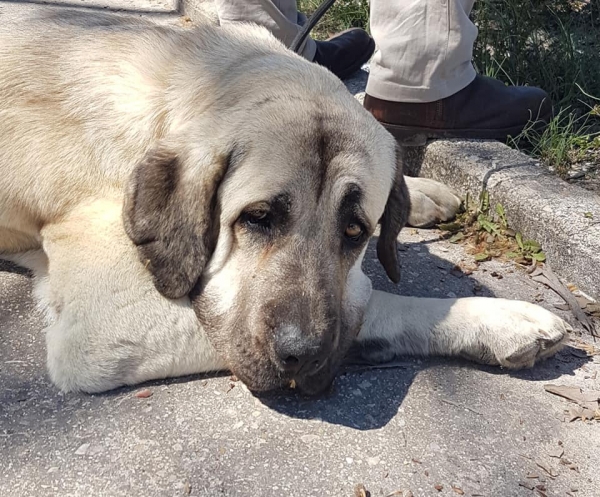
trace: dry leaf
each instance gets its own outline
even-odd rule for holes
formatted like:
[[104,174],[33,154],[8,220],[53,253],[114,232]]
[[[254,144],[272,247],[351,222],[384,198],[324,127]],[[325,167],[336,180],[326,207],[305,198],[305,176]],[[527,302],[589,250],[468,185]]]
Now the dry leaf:
[[532,490],[535,488],[535,484],[531,482],[525,481],[521,481],[520,483],[519,481],[519,486]]
[[535,464],[545,472],[552,478],[556,478],[558,475],[551,467],[540,461],[535,461]]
[[543,269],[537,268],[531,275],[532,279],[537,282],[545,285],[561,296],[570,307],[574,316],[581,324],[592,336],[596,336],[595,324],[593,322],[581,309],[573,294],[556,276],[547,265],[544,265]]
[[564,458],[560,460],[560,464],[565,466],[572,470],[577,471],[575,472],[579,473],[579,469],[577,465],[576,465],[570,461]]
[[569,414],[569,422],[576,421],[574,420],[580,419],[584,421],[586,420],[599,419],[595,412],[589,409],[584,408],[580,406],[575,406],[577,407],[570,408],[568,412]]
[[582,408],[594,411],[599,408],[600,391],[593,391],[583,392],[579,387],[557,386],[559,385],[545,384],[544,389],[548,392],[579,404]]
[[366,490],[365,486],[361,483],[360,483],[355,486],[354,491],[354,496],[357,497],[370,497],[370,493]]
[[437,485],[434,485],[434,488],[439,492],[441,492],[443,489],[444,488],[443,485],[439,484],[435,484]]
[[464,495],[465,492],[460,488],[455,486],[452,486],[453,491],[458,494],[460,495]]
[[600,349],[598,349],[592,344],[585,344],[585,343],[580,346],[580,348],[586,352],[588,356],[599,355],[600,355]]
[[585,351],[578,348],[571,348],[570,351],[571,355],[578,358],[586,358],[588,357],[588,353]]
[[560,447],[557,448],[549,451],[548,454],[551,458],[552,457],[560,459],[564,453],[564,449],[563,449]]

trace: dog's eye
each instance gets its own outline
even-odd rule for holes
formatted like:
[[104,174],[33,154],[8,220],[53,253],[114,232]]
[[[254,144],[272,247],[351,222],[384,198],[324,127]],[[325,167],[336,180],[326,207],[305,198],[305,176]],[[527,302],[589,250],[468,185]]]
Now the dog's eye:
[[250,228],[261,228],[266,229],[271,227],[271,219],[270,212],[265,209],[257,208],[259,209],[251,209],[244,211],[240,217],[240,222]]
[[347,225],[345,232],[345,237],[349,240],[353,242],[359,242],[363,234],[363,230],[360,224],[352,222]]

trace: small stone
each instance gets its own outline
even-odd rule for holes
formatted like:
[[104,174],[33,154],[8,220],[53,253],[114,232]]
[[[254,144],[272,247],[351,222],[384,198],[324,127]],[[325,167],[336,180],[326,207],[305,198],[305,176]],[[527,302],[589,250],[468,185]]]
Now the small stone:
[[580,179],[584,177],[585,177],[585,172],[581,171],[579,171],[569,175],[567,179],[569,180],[573,180]]
[[369,466],[374,466],[378,464],[380,460],[379,459],[378,457],[367,457],[366,461]]
[[85,443],[81,445],[75,452],[76,455],[86,455],[90,447],[90,445],[89,443]]
[[548,454],[551,457],[561,459],[564,453],[564,449],[560,446],[555,449],[549,451]]
[[152,396],[153,394],[153,392],[149,389],[146,388],[146,389],[139,390],[133,395],[137,398],[148,398]]
[[353,458],[347,457],[346,460],[347,464],[352,464],[353,462]]
[[103,452],[104,448],[100,445],[96,444],[91,444],[86,454],[92,456],[100,453]]
[[319,436],[315,435],[307,434],[309,435],[304,435],[299,438],[303,441],[303,442],[308,444],[309,443],[315,442],[319,440]]
[[181,444],[177,443],[172,446],[173,450],[177,452],[182,452],[183,450],[183,448]]
[[54,473],[58,472],[59,470],[59,468],[57,467],[52,467],[48,469],[47,473],[51,474]]

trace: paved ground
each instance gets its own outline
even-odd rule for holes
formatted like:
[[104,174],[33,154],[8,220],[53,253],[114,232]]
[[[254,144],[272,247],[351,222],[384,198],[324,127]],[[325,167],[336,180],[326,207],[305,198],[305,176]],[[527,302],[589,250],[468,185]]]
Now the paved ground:
[[[456,495],[452,484],[469,495],[510,497],[536,495],[518,482],[545,484],[548,495],[562,495],[574,488],[577,496],[597,497],[600,479],[597,469],[600,424],[564,421],[565,401],[544,392],[544,383],[575,385],[589,389],[600,387],[600,358],[583,358],[572,348],[531,371],[516,374],[449,360],[406,360],[397,368],[348,373],[339,378],[332,398],[310,401],[284,395],[261,402],[227,376],[187,378],[148,385],[154,395],[146,400],[134,397],[135,389],[124,389],[105,395],[60,395],[45,377],[42,323],[31,302],[28,277],[5,266],[0,275],[0,467],[0,495],[21,496],[67,495],[88,496],[144,495],[253,496],[328,496],[351,497],[354,485],[362,481],[375,497],[410,488],[415,496]],[[550,308],[560,300],[510,265],[485,263],[469,277],[458,278],[449,271],[455,263],[471,261],[461,248],[438,240],[438,232],[407,229],[402,236],[407,251],[402,252],[404,279],[396,291],[406,294],[440,296],[487,294],[537,301]],[[372,251],[365,265],[379,288],[390,289]],[[563,459],[577,466],[575,471],[549,455],[564,449]],[[536,462],[558,476],[551,478]],[[525,477],[537,473],[539,479]]]
[[[0,495],[13,497],[58,495],[89,496],[316,496],[352,497],[354,485],[362,482],[374,497],[410,489],[414,496],[455,495],[512,497],[534,495],[592,497],[599,496],[598,449],[600,442],[600,423],[565,422],[566,401],[544,392],[543,384],[575,385],[587,389],[600,389],[600,357],[586,357],[571,347],[532,371],[513,374],[460,361],[440,360],[404,360],[394,368],[347,373],[339,377],[331,398],[310,401],[286,395],[259,401],[239,383],[232,383],[227,375],[211,377],[197,376],[147,385],[154,395],[145,399],[135,398],[135,389],[123,389],[104,395],[61,395],[49,382],[45,372],[43,324],[31,301],[29,277],[7,265],[0,265]],[[510,264],[484,263],[471,275],[458,278],[451,270],[455,263],[471,263],[461,247],[438,241],[439,232],[406,229],[401,237],[406,249],[401,254],[404,270],[402,282],[397,288],[388,284],[372,250],[366,259],[366,268],[378,288],[418,296],[449,296],[492,295],[530,300],[552,309],[561,300]],[[15,12],[21,5],[1,3],[0,16]],[[544,485],[544,494],[535,493],[534,485]]]

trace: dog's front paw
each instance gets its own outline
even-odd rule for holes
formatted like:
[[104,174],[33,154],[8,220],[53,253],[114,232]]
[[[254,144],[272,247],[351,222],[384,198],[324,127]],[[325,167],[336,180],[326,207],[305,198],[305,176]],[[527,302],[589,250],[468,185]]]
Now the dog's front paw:
[[501,300],[495,300],[500,306],[494,309],[493,315],[489,316],[482,325],[484,329],[480,336],[480,344],[477,351],[478,359],[482,362],[493,365],[498,365],[511,369],[520,369],[532,367],[535,363],[556,353],[564,346],[568,335],[572,330],[569,324],[551,312],[537,305],[521,301]]
[[423,228],[431,226],[437,223],[444,222],[454,218],[460,207],[462,201],[458,194],[449,187],[442,183],[426,178],[405,177],[410,196],[411,204],[411,209],[408,222],[410,226]]

